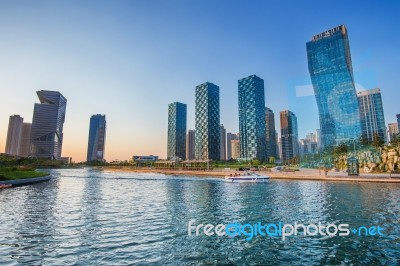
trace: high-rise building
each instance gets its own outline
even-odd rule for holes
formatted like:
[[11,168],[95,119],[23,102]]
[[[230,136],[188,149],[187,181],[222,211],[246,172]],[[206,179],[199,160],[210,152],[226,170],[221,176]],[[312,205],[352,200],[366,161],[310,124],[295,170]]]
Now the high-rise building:
[[339,144],[352,139],[358,139],[361,135],[360,112],[355,88],[348,36],[346,26],[342,25],[311,37],[312,41],[306,43],[307,49],[308,66],[319,111],[319,116],[322,141],[322,147]]
[[35,103],[31,131],[31,142],[32,146],[30,156],[50,159],[61,159],[63,136],[63,125],[65,121],[67,99],[59,92],[42,90],[37,92],[40,102],[41,103]]
[[298,131],[297,118],[294,113],[288,110],[280,112],[281,137],[282,153],[282,161],[285,162],[293,158],[298,156]]
[[388,142],[391,142],[394,138],[399,132],[399,130],[398,123],[389,123],[388,126]]
[[226,130],[223,125],[224,124],[221,124],[220,129],[220,160],[226,160]]
[[168,159],[175,158],[179,158],[185,160],[186,158],[186,134],[187,112],[187,105],[179,102],[175,102],[168,105]]
[[89,133],[88,144],[87,157],[87,161],[104,161],[105,150],[106,130],[106,115],[97,114],[91,116],[90,122]]
[[246,159],[257,159],[261,161],[265,160],[267,157],[266,130],[264,84],[264,80],[255,75],[251,75],[251,76],[238,80],[239,111],[239,122],[240,146],[241,158]]
[[13,115],[9,117],[9,121],[5,151],[6,155],[7,154],[16,156],[19,155],[20,144],[22,131],[23,123],[23,119],[21,116],[17,115]]
[[232,155],[232,159],[236,159],[240,158],[240,141],[238,139],[235,139],[231,140]]
[[267,152],[267,156],[270,157],[277,157],[276,146],[277,148],[276,135],[275,124],[275,120],[273,111],[269,108],[265,106],[266,126],[266,134]]
[[400,114],[397,114],[396,116],[397,118],[398,130],[400,133]]
[[384,116],[384,112],[381,95],[380,88],[357,92],[358,99],[359,103],[360,115],[362,131],[362,135],[368,140],[373,141],[374,139],[374,135],[377,134],[382,141],[386,141],[386,125]]
[[19,150],[19,156],[24,157],[28,157],[30,152],[31,142],[31,128],[32,124],[30,123],[23,123],[21,138]]
[[[227,147],[226,148],[226,159],[229,160],[233,158],[232,153],[232,149],[231,140],[239,140],[239,134],[229,133],[228,131],[226,138]],[[239,156],[240,158],[240,155]]]
[[220,160],[220,115],[219,92],[219,87],[207,81],[206,83],[196,86],[195,103],[195,126],[196,130],[195,139],[195,156],[196,160]]
[[195,158],[195,130],[189,130],[186,137],[186,159],[189,160],[194,160]]

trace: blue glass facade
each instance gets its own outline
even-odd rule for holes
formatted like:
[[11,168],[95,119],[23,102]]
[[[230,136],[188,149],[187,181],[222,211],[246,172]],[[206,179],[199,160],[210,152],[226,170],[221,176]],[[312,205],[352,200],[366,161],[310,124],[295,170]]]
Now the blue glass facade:
[[220,160],[220,115],[219,92],[219,87],[211,83],[208,82],[203,84],[196,86],[195,101],[195,128],[196,132],[195,137],[195,160]]
[[266,107],[265,109],[266,123],[266,135],[267,149],[267,153],[268,157],[277,157],[277,153],[276,149],[277,145],[276,138],[275,121],[275,117],[273,112],[270,108]]
[[361,91],[357,93],[359,103],[362,132],[363,137],[364,137],[370,141],[374,141],[374,135],[377,134],[381,140],[386,141],[386,126],[382,101],[380,89],[374,89],[365,91]]
[[319,117],[321,130],[322,146],[328,146],[335,145],[350,139],[358,139],[361,135],[361,129],[359,107],[355,88],[347,29],[342,25],[317,35],[313,36],[311,41],[306,44],[307,48],[308,66],[312,82],[319,111]]
[[267,158],[266,127],[265,108],[264,80],[255,75],[251,75],[238,81],[239,112],[239,127],[240,149],[240,157],[244,159],[257,159],[262,161]]
[[175,102],[168,105],[168,144],[167,151],[168,159],[172,158],[177,157],[184,160],[186,159],[186,134],[187,112],[187,105],[179,102]]
[[96,161],[94,160],[103,161],[104,159],[105,151],[106,129],[106,119],[105,115],[96,114],[98,115],[92,115],[90,120],[89,133],[88,142],[87,161]]

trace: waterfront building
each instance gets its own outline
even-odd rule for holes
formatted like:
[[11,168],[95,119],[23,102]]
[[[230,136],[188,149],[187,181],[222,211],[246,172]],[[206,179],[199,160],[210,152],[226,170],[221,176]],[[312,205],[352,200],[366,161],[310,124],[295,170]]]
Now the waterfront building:
[[232,155],[232,159],[236,159],[240,158],[240,140],[236,139],[234,139],[230,141],[231,143]]
[[106,129],[106,116],[101,114],[91,115],[89,130],[88,146],[87,155],[87,161],[104,161],[105,151]]
[[179,102],[175,102],[168,105],[168,140],[167,155],[168,159],[175,158],[179,158],[185,161],[186,157],[186,134],[187,112],[187,105]]
[[276,139],[275,120],[273,111],[269,108],[265,107],[266,127],[266,136],[267,152],[267,156],[270,157],[277,157],[276,147],[277,145]]
[[[226,138],[227,145],[226,150],[226,155],[227,160],[229,160],[233,158],[232,155],[232,149],[231,140],[239,140],[239,134],[236,134],[228,132]],[[239,156],[240,158],[240,155]]]
[[23,123],[23,118],[19,115],[13,115],[9,117],[9,121],[7,135],[5,151],[6,154],[15,156],[19,155],[20,144],[22,131]]
[[320,146],[324,147],[332,145],[336,145],[352,139],[358,139],[361,135],[361,128],[359,107],[355,87],[347,28],[342,25],[311,37],[312,41],[306,43],[307,49],[308,66],[318,107],[322,142]]
[[256,159],[263,161],[267,158],[266,128],[265,109],[264,80],[255,75],[251,75],[251,76],[238,80],[239,111],[239,123],[240,145],[241,158],[249,160]]
[[159,157],[158,156],[150,155],[146,156],[140,155],[134,155],[130,157],[129,161],[130,163],[135,162],[141,163],[148,162],[154,162],[158,161]]
[[66,108],[67,100],[59,91],[50,91],[42,90],[36,92],[41,103],[35,103],[31,131],[31,141],[32,147],[30,155],[33,157],[37,157],[49,159],[60,159],[61,157],[63,140],[63,125],[65,121]]
[[358,99],[359,103],[362,132],[363,137],[364,137],[370,141],[374,141],[374,135],[377,134],[382,141],[386,141],[386,125],[384,116],[384,112],[381,95],[380,88],[357,92]]
[[221,124],[220,129],[220,160],[227,160],[226,155],[226,130],[223,125],[224,124]]
[[19,156],[24,157],[28,157],[30,152],[31,142],[31,128],[32,124],[30,123],[23,123],[21,137],[19,151]]
[[195,127],[196,131],[195,138],[195,160],[220,160],[220,120],[219,87],[207,81],[206,83],[196,86],[195,101]]
[[195,158],[195,130],[189,130],[186,137],[186,160],[194,160]]
[[291,159],[298,156],[298,131],[297,118],[294,113],[288,110],[280,112],[281,137],[282,153],[282,162],[286,162]]

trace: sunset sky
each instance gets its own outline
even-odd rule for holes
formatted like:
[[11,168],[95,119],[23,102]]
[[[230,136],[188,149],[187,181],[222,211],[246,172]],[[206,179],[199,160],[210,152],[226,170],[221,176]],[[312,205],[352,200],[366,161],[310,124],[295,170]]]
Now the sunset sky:
[[208,81],[220,86],[221,120],[228,132],[238,132],[238,112],[237,81],[254,73],[265,80],[266,105],[275,111],[276,126],[279,132],[279,111],[288,109],[297,114],[300,138],[319,127],[317,107],[311,90],[306,55],[306,43],[314,35],[344,23],[349,31],[350,45],[357,90],[381,87],[386,123],[395,122],[395,114],[399,113],[400,61],[398,26],[400,7],[400,1],[366,1],[351,3],[347,1],[262,1],[202,0],[180,1],[176,0],[110,1],[1,1],[0,8],[0,152],[4,152],[9,115],[20,114],[26,122],[31,122],[34,103],[38,101],[36,90],[58,90],[68,99],[64,133],[63,156],[71,156],[75,162],[86,160],[89,119],[92,114],[105,114],[107,119],[106,159],[110,161],[115,159],[126,160],[132,155],[158,155],[165,159],[167,147],[167,105],[177,100],[188,105],[187,129],[194,129],[194,98],[195,86]]

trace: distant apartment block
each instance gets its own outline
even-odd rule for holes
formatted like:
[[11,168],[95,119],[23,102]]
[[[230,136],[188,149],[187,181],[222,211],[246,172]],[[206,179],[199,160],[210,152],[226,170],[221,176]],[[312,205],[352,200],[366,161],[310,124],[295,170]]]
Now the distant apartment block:
[[89,133],[88,144],[87,157],[87,161],[104,161],[105,152],[106,130],[106,115],[97,114],[92,116],[90,120]]
[[31,128],[32,124],[30,123],[23,123],[21,138],[19,152],[19,156],[24,157],[28,157],[30,152],[31,142]]
[[13,115],[9,117],[9,121],[8,128],[6,144],[5,151],[6,154],[17,156],[19,155],[20,146],[22,130],[23,126],[23,119],[21,116],[17,115]]
[[186,136],[186,160],[194,160],[195,158],[195,130],[189,130]]
[[175,102],[168,105],[168,148],[167,146],[168,159],[175,158],[179,158],[185,161],[186,157],[186,134],[187,112],[187,105],[179,102]]
[[195,101],[195,128],[196,132],[195,137],[195,160],[220,160],[220,112],[219,87],[207,81],[206,83],[196,86]]
[[59,92],[42,90],[37,92],[40,102],[35,104],[34,109],[31,132],[31,140],[32,148],[29,154],[34,157],[50,159],[60,159],[61,157],[63,140],[63,126],[65,119],[67,99]]
[[232,157],[232,159],[236,159],[240,158],[240,141],[237,139],[233,139],[235,140],[231,140]]
[[224,124],[221,124],[220,129],[220,160],[226,160],[226,130],[223,125]]
[[232,149],[231,140],[239,140],[239,134],[235,134],[231,133],[228,132],[226,136],[226,141],[227,145],[226,150],[226,159],[228,160],[233,159],[232,153]]
[[357,92],[359,104],[362,133],[363,136],[370,141],[374,141],[374,135],[377,134],[381,140],[386,141],[386,125],[384,115],[384,111],[382,101],[381,93],[379,88],[370,90]]
[[265,107],[266,127],[266,134],[267,152],[267,156],[270,157],[277,157],[276,147],[277,147],[276,137],[275,122],[275,117],[273,112],[270,108],[266,107]]
[[397,123],[389,123],[388,126],[388,142],[391,142],[394,138],[399,132],[399,128]]

